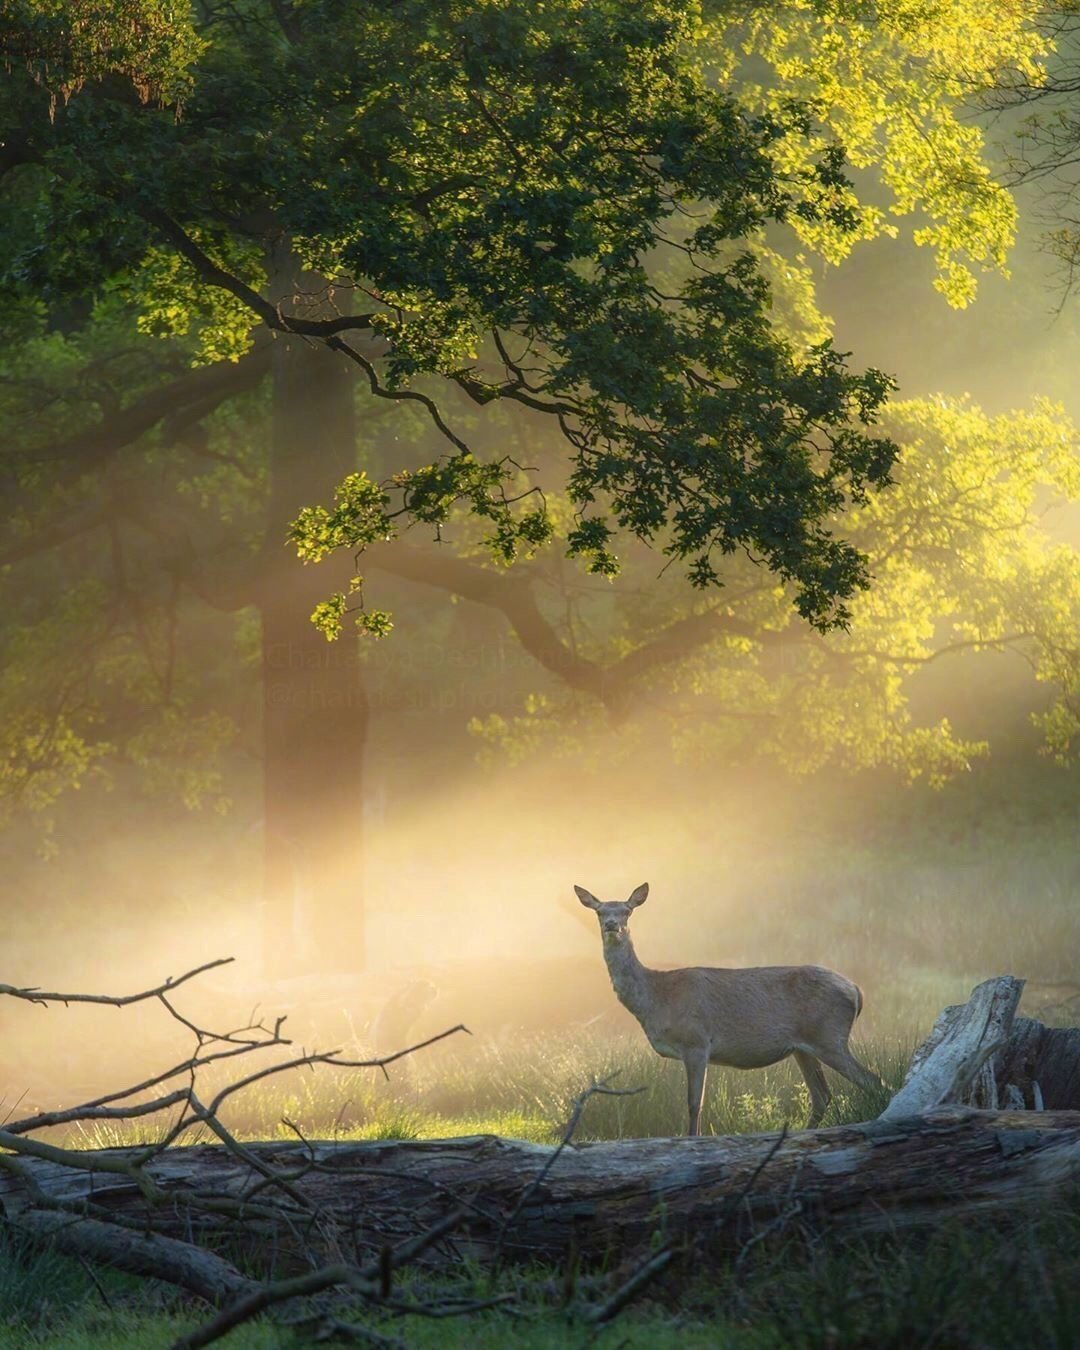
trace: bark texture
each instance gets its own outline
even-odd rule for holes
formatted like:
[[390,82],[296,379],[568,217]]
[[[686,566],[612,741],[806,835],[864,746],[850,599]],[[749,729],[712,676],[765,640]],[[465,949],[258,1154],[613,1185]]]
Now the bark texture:
[[1035,1109],[1080,1111],[1080,1028],[1049,1027],[1036,1020],[1022,1017],[1014,1020],[1010,1037],[994,1060],[995,1083],[1000,1101],[1006,1104],[1011,1087],[1027,1107]]
[[915,1051],[903,1085],[882,1114],[882,1120],[904,1117],[948,1102],[992,1110],[1003,1107],[1038,1110],[1080,1110],[1080,1028],[1052,1028],[1034,1020],[1015,1016],[1025,981],[1012,976],[1000,976],[977,985],[967,1003],[948,1007],[939,1015],[929,1036]]
[[903,1085],[887,1106],[880,1119],[895,1119],[919,1113],[948,1102],[959,1102],[985,1096],[992,1099],[978,1102],[982,1105],[997,1106],[992,1060],[1007,1044],[1024,981],[1010,975],[983,982],[973,990],[967,1003],[944,1009],[927,1038],[915,1051]]

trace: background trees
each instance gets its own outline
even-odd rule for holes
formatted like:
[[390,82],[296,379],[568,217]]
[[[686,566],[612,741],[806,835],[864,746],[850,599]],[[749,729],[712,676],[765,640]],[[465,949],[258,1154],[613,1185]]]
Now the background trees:
[[[950,644],[1017,646],[1064,698],[1042,714],[1055,752],[1065,755],[1074,726],[1075,564],[1045,535],[1037,513],[1075,487],[1069,425],[1052,408],[994,420],[967,404],[900,404],[884,429],[904,454],[868,426],[887,388],[881,375],[854,375],[826,344],[830,326],[815,304],[816,270],[911,215],[950,302],[970,302],[978,269],[1003,266],[1017,218],[963,102],[1014,67],[1035,81],[1047,41],[1023,6],[987,16],[970,6],[717,7],[700,18],[677,8],[461,6],[196,5],[188,23],[144,3],[96,6],[84,28],[67,28],[38,5],[15,7],[3,33],[15,75],[4,98],[6,538],[8,778],[12,800],[48,807],[68,785],[137,772],[196,806],[235,798],[264,837],[268,931],[290,933],[295,912],[318,960],[355,964],[360,942],[356,893],[371,654],[359,655],[353,619],[378,633],[392,609],[402,639],[487,623],[473,611],[441,616],[387,577],[420,581],[493,610],[539,668],[523,668],[476,727],[509,752],[588,746],[611,718],[625,747],[660,730],[678,752],[721,767],[773,752],[794,767],[889,765],[939,781],[971,762],[978,739],[908,710],[907,673]],[[283,545],[294,521],[306,556],[363,548],[364,590],[352,589],[352,560],[302,569]],[[262,809],[245,757],[256,754],[264,780]],[[329,645],[308,619],[318,605],[324,628],[344,634]],[[897,487],[866,495],[891,468]],[[412,520],[408,541],[379,542]]]

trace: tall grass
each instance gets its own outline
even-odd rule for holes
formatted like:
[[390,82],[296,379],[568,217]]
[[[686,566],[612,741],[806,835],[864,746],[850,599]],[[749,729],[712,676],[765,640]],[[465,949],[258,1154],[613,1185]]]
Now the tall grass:
[[[572,1040],[551,1036],[522,1038],[505,1045],[464,1042],[459,1048],[415,1057],[388,1082],[366,1070],[343,1074],[302,1072],[254,1086],[226,1114],[227,1123],[244,1139],[295,1138],[294,1125],[306,1138],[375,1139],[433,1138],[488,1133],[537,1142],[553,1142],[561,1136],[578,1096],[594,1081],[610,1080],[614,1087],[641,1090],[627,1096],[596,1096],[587,1103],[575,1136],[577,1141],[672,1136],[686,1132],[685,1076],[680,1063],[661,1059],[640,1039],[580,1035]],[[803,1127],[809,1112],[809,1096],[797,1067],[792,1060],[751,1072],[715,1067],[709,1073],[703,1115],[704,1133],[731,1134]],[[864,1090],[829,1072],[834,1097],[824,1123],[836,1124],[873,1118],[900,1083],[913,1046],[894,1040],[860,1044],[858,1054],[884,1080],[884,1089]],[[97,1148],[152,1142],[161,1137],[169,1122],[148,1117],[129,1123],[97,1122],[67,1131],[66,1139],[79,1146]],[[206,1142],[205,1130],[190,1134],[185,1142]]]

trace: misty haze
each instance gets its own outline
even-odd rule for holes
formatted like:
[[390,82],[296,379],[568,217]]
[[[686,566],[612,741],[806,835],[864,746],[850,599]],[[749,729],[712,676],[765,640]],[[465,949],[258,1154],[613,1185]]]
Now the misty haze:
[[1080,347],[1076,283],[1076,20],[1069,5],[634,4],[96,0],[87,5],[0,3],[0,427],[0,852],[5,898],[0,944],[0,1346],[305,1345],[324,1338],[517,1345],[998,1346],[1080,1344],[1080,775]]

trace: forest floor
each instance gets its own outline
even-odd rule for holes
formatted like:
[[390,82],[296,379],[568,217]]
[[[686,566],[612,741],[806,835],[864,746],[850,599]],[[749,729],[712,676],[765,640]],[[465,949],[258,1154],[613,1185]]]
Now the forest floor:
[[[940,1347],[944,1350],[1071,1350],[1080,1345],[1080,1195],[1063,1195],[1054,1208],[856,1242],[791,1234],[656,1284],[603,1330],[587,1325],[586,1312],[609,1293],[618,1271],[588,1271],[569,1283],[563,1271],[508,1268],[496,1279],[462,1266],[462,1294],[516,1293],[512,1311],[492,1310],[452,1322],[357,1313],[371,1333],[410,1346],[524,1347],[715,1347],[748,1350]],[[760,913],[733,942],[740,963],[753,964],[785,934],[785,948],[800,945],[799,922],[805,922],[819,951],[806,954],[857,976],[869,995],[852,1048],[884,1081],[882,1092],[865,1092],[829,1073],[834,1096],[825,1125],[873,1118],[901,1081],[913,1049],[944,1004],[965,999],[976,981],[1011,970],[1030,979],[1020,1013],[1075,1026],[1080,1008],[1075,980],[1080,919],[1074,846],[1026,859],[1014,858],[991,878],[985,864],[942,890],[869,886],[826,914]],[[583,1088],[605,1078],[638,1094],[589,1100],[574,1138],[578,1140],[667,1136],[683,1132],[685,1105],[681,1066],[656,1058],[641,1037],[565,1028],[547,1033],[459,1036],[395,1066],[389,1081],[369,1070],[274,1079],[239,1098],[225,1122],[242,1138],[339,1139],[418,1139],[489,1133],[538,1142],[557,1141]],[[147,1350],[164,1346],[206,1318],[206,1308],[164,1286],[86,1267],[52,1252],[14,1246],[0,1235],[0,1350]],[[703,1116],[705,1133],[735,1134],[804,1126],[807,1092],[792,1061],[759,1072],[711,1071]],[[118,1129],[99,1124],[52,1139],[89,1148],[152,1141],[164,1123],[147,1118]],[[237,1350],[293,1350],[312,1341],[264,1321],[236,1329],[221,1343]]]

